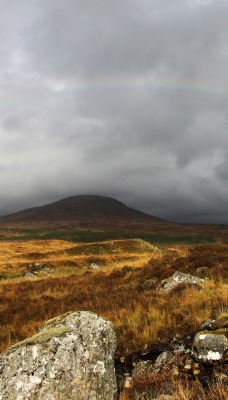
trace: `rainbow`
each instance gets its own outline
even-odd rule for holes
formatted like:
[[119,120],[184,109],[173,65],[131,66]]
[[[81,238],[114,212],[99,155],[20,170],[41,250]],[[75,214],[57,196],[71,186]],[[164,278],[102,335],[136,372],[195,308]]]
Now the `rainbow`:
[[110,78],[83,80],[71,83],[72,84],[66,83],[52,82],[50,86],[53,91],[61,93],[72,93],[77,91],[94,90],[110,90],[108,89],[116,90],[127,89],[146,90],[150,89],[157,90],[169,90],[183,92],[190,92],[198,94],[211,95],[221,96],[224,97],[228,97],[228,87],[226,91],[222,85],[213,85],[203,82],[198,83],[194,82],[181,81],[173,80],[161,80],[148,78],[134,77],[136,78],[114,79]]
[[[175,93],[180,93],[200,95],[221,98],[228,98],[228,88],[224,90],[224,86],[218,83],[210,84],[206,82],[195,82],[173,79],[157,79],[157,77],[145,76],[145,77],[137,76],[133,77],[121,77],[113,79],[112,77],[99,78],[93,78],[86,80],[71,81],[57,80],[49,80],[43,84],[52,96],[63,96],[85,91],[103,91],[107,90],[120,91],[125,89],[134,90],[145,90],[143,91],[153,90],[155,94],[159,91],[171,91]],[[41,82],[40,86],[38,83],[29,89],[27,93],[25,92],[21,95],[20,91],[16,93],[6,94],[2,106],[7,112],[12,109],[12,107],[20,105],[24,102],[37,103],[43,101],[43,95],[40,96],[40,88],[44,88]]]

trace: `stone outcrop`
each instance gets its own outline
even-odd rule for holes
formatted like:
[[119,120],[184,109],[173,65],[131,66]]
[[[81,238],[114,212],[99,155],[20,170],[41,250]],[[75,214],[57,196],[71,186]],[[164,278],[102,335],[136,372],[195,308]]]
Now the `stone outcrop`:
[[48,321],[44,328],[37,334],[27,340],[18,343],[0,355],[0,400],[54,400],[58,399],[97,400],[115,400],[117,395],[117,388],[114,367],[114,354],[116,347],[116,338],[114,330],[110,322],[92,313],[81,311],[83,312],[68,313]]
[[217,361],[222,362],[228,361],[228,329],[222,329],[215,331],[202,331],[197,333],[194,339],[193,346],[193,353],[195,358],[202,363],[208,364],[212,364]]
[[202,288],[205,281],[205,280],[195,276],[189,274],[183,273],[176,271],[172,276],[166,279],[162,280],[160,285],[159,285],[157,289],[162,290],[169,292],[181,285],[185,285],[188,287],[193,287],[198,290]]

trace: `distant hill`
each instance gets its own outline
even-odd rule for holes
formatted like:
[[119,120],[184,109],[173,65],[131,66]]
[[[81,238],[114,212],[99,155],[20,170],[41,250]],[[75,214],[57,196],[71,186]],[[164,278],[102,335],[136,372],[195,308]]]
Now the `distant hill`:
[[134,209],[127,206],[119,201],[109,197],[94,195],[79,195],[74,196],[42,206],[26,209],[7,216],[0,217],[0,228],[10,228],[51,229],[73,229],[81,231],[119,231],[140,232],[170,236],[196,236],[213,237],[228,243],[228,229],[220,225],[181,224],[169,222]]
[[0,223],[14,226],[19,224],[25,226],[30,226],[35,225],[48,227],[73,226],[80,228],[99,229],[103,228],[118,229],[130,227],[136,229],[141,226],[167,224],[169,223],[158,218],[131,208],[119,201],[109,197],[94,195],[77,195],[49,204],[43,206],[26,209],[0,218]]

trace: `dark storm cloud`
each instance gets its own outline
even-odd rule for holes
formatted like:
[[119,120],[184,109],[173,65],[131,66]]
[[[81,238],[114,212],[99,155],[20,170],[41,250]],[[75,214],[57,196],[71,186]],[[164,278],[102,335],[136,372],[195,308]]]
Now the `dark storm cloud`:
[[227,76],[228,46],[228,32],[227,28],[228,6],[226,0],[65,0],[39,0],[24,1],[9,0],[8,2],[1,1],[0,30],[0,54],[1,58],[0,81],[0,151],[1,213],[8,212],[35,205],[44,204],[73,194],[92,193],[116,197],[130,205],[161,217],[178,221],[192,221],[228,223],[226,204],[228,192],[227,177],[228,80]]

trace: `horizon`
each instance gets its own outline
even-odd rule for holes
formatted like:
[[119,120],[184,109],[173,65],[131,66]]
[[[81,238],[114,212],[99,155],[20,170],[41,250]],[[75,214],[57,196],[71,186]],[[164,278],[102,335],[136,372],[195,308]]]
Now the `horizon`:
[[228,225],[226,224],[222,224],[219,222],[202,222],[198,221],[192,222],[185,220],[187,221],[182,221],[172,220],[166,219],[161,216],[152,214],[149,212],[145,210],[139,208],[133,207],[129,204],[118,199],[118,198],[100,194],[89,194],[83,193],[85,194],[70,195],[66,197],[62,198],[59,198],[53,201],[47,203],[32,205],[31,207],[27,207],[23,209],[15,209],[14,211],[4,214],[0,214],[0,218],[5,216],[9,216],[14,214],[20,212],[24,211],[28,209],[38,208],[47,205],[53,204],[60,201],[69,199],[75,197],[99,197],[108,198],[112,200],[115,200],[123,204],[127,207],[133,208],[135,210],[140,211],[150,216],[152,216],[160,218],[169,222],[184,224],[205,224],[224,225]]

